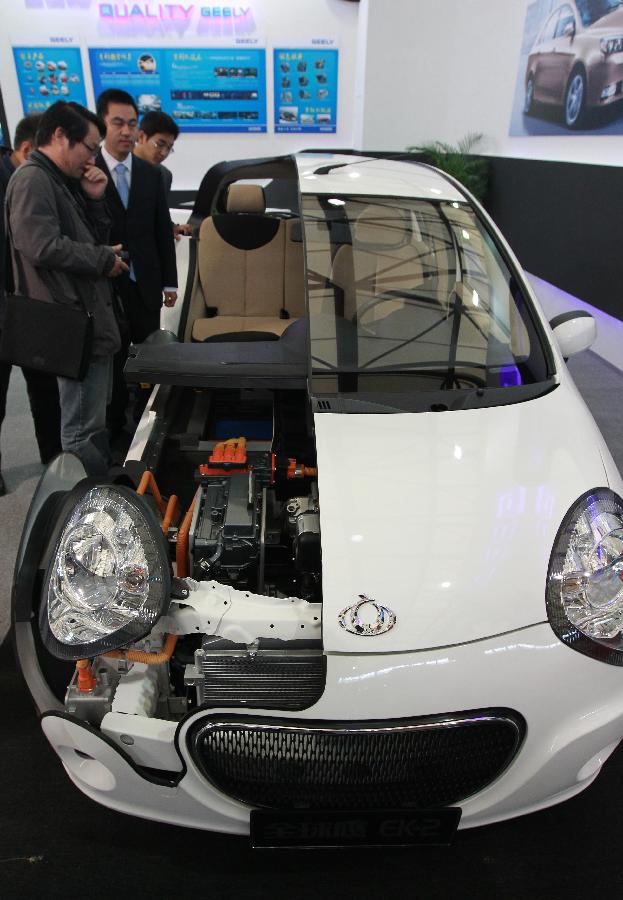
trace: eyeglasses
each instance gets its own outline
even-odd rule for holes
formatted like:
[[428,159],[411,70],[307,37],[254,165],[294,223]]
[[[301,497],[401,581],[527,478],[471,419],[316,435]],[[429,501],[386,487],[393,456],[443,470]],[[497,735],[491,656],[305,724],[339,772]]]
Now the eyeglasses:
[[101,145],[99,144],[94,147],[91,146],[84,141],[79,141],[89,152],[89,156],[95,156],[99,150]]
[[170,154],[174,154],[174,148],[173,144],[169,144],[165,141],[152,139],[150,142],[156,149],[163,153]]

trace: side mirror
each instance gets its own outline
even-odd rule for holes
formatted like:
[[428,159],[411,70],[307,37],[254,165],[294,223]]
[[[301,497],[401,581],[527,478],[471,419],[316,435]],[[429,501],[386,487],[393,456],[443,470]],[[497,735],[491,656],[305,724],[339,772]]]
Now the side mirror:
[[563,32],[563,36],[573,38],[575,35],[576,30],[574,22],[570,22],[565,25]]
[[597,332],[595,319],[587,312],[582,310],[577,310],[559,314],[549,321],[561,352],[565,360],[574,355],[590,348],[596,339]]

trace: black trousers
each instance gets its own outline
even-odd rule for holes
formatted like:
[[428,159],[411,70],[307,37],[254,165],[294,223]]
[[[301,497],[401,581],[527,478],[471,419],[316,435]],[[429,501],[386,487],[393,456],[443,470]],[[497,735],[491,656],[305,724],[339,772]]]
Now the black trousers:
[[[123,276],[115,281],[115,285],[125,321],[120,322],[122,345],[113,360],[113,380],[111,401],[107,408],[107,427],[112,437],[124,428],[129,397],[123,371],[126,362],[130,343],[140,344],[154,331],[160,328],[160,308],[153,309],[146,306],[136,283]],[[142,412],[148,396],[143,392],[135,405],[134,416]]]
[[[23,367],[22,371],[25,379],[40,457],[42,463],[47,463],[61,452],[60,427],[60,407],[57,380],[55,376],[29,369]],[[0,428],[4,420],[6,412],[6,402],[12,366],[7,363],[0,363]]]

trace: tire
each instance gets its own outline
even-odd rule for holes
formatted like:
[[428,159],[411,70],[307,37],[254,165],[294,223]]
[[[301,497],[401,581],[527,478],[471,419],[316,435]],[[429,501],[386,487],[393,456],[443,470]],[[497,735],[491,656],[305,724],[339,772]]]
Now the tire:
[[563,113],[565,126],[570,129],[576,129],[584,126],[586,118],[586,100],[587,84],[584,71],[577,69],[571,73],[565,92]]
[[530,76],[527,82],[525,92],[523,111],[524,114],[531,114],[534,110],[534,77]]

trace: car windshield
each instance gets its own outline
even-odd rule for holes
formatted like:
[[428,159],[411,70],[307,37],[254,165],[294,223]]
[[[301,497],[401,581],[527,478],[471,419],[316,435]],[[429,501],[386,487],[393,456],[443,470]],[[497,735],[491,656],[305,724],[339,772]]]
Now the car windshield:
[[477,390],[481,396],[486,388],[514,389],[547,381],[547,359],[527,301],[491,237],[467,203],[392,198],[307,195],[303,197],[312,370],[315,392],[417,392]]
[[589,26],[619,7],[623,4],[623,0],[576,0],[577,8],[584,26]]

